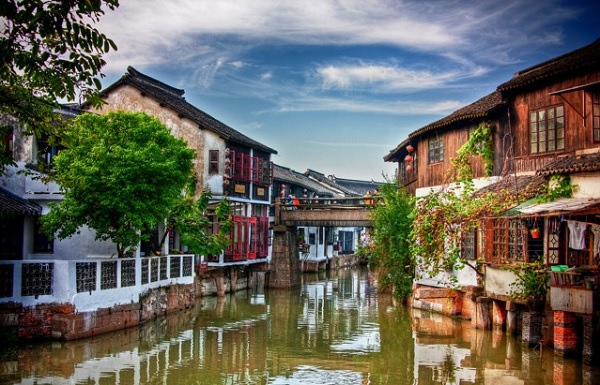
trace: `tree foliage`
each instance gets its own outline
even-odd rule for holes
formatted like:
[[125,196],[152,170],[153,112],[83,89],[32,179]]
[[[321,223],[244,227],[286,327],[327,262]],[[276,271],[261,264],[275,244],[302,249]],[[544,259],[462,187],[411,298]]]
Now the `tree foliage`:
[[[96,105],[101,102],[97,95],[100,88],[101,69],[106,64],[102,56],[112,50],[116,50],[116,44],[93,26],[104,13],[104,8],[115,9],[119,4],[118,0],[5,0],[0,3],[0,53],[0,114],[11,115],[30,130],[37,133],[49,129],[53,119],[53,112],[58,99],[75,100],[78,95]],[[0,167],[10,163],[11,159],[4,157],[0,159]],[[8,126],[2,126],[0,132],[8,132]]]
[[152,228],[169,217],[174,208],[181,204],[182,192],[186,187],[194,185],[193,163],[195,152],[187,147],[183,140],[174,138],[163,124],[155,118],[143,113],[118,112],[103,115],[85,114],[78,116],[61,137],[66,148],[55,157],[54,169],[51,177],[63,188],[64,200],[52,206],[50,212],[42,218],[44,231],[63,239],[75,234],[84,225],[96,230],[96,239],[111,240],[116,243],[119,256],[138,245],[146,229]]
[[[210,191],[204,190],[197,200],[193,194],[195,183],[186,192],[186,194],[172,211],[168,221],[168,225],[169,229],[175,229],[180,235],[182,243],[187,246],[190,251],[199,255],[218,255],[229,246],[230,242],[229,234],[231,230],[233,223],[230,218],[230,212],[229,201],[226,199],[221,199],[214,209],[211,209],[210,202],[212,195]],[[218,228],[216,232],[210,231],[210,228],[216,224]],[[212,223],[213,220],[218,223]],[[210,216],[206,214],[214,214]]]
[[412,214],[414,207],[414,198],[403,189],[399,190],[396,182],[388,182],[381,186],[380,199],[375,199],[375,204],[372,209],[371,216],[373,223],[373,229],[370,239],[360,252],[370,255],[369,263],[376,268],[382,288],[392,287],[395,298],[406,299],[412,292],[412,287],[414,268],[411,257],[409,244],[412,225]]

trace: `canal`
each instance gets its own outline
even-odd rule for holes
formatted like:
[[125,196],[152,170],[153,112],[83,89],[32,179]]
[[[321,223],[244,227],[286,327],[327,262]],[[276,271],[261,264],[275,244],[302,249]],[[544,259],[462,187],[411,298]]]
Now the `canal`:
[[160,318],[141,327],[87,339],[67,342],[40,343],[16,349],[0,362],[0,384],[203,384],[268,384],[272,385],[321,384],[421,385],[432,384],[561,384],[578,385],[599,384],[600,371],[583,365],[579,361],[555,357],[551,350],[532,350],[522,347],[519,340],[500,332],[473,330],[469,322],[401,307],[394,307],[390,296],[378,294],[371,276],[363,269],[345,269],[341,271],[304,276],[301,290],[273,290],[262,293],[239,293],[223,298],[203,298],[194,309]]

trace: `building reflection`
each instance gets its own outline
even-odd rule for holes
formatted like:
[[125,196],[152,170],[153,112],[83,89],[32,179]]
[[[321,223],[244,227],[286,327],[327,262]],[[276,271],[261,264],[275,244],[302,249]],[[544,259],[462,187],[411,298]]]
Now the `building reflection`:
[[557,384],[597,384],[598,373],[575,361],[556,357],[550,352],[522,348],[519,341],[500,330],[488,331],[473,329],[470,322],[402,307],[394,307],[390,295],[377,294],[372,277],[353,270],[342,270],[331,276],[305,276],[302,290],[273,290],[263,293],[242,293],[222,298],[212,297],[202,299],[195,308],[161,318],[143,326],[83,340],[45,344],[21,348],[8,360],[0,360],[0,383],[21,384],[47,383],[60,384],[121,384],[125,385],[190,383],[213,384],[297,384],[318,383],[390,385],[467,384]]

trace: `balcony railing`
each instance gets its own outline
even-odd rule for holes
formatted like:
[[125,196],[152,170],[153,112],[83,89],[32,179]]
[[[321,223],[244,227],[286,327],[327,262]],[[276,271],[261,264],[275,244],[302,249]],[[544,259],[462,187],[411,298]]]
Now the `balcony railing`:
[[152,288],[177,284],[193,284],[195,259],[194,255],[167,255],[169,256],[113,259],[53,260],[0,261],[0,303],[14,302],[29,306],[45,303],[71,303],[80,311],[87,311],[130,303],[138,303],[140,295]]

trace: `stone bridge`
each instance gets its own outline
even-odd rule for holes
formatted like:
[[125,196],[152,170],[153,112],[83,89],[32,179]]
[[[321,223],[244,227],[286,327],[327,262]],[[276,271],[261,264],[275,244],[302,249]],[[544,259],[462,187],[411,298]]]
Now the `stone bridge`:
[[274,230],[272,246],[272,255],[269,276],[269,288],[292,288],[300,285],[300,262],[298,254],[298,241],[297,226],[334,227],[372,227],[371,214],[371,208],[376,199],[370,198],[365,202],[365,198],[321,198],[315,199],[299,198],[297,204],[286,204],[284,199],[278,198],[275,203],[275,209]]

